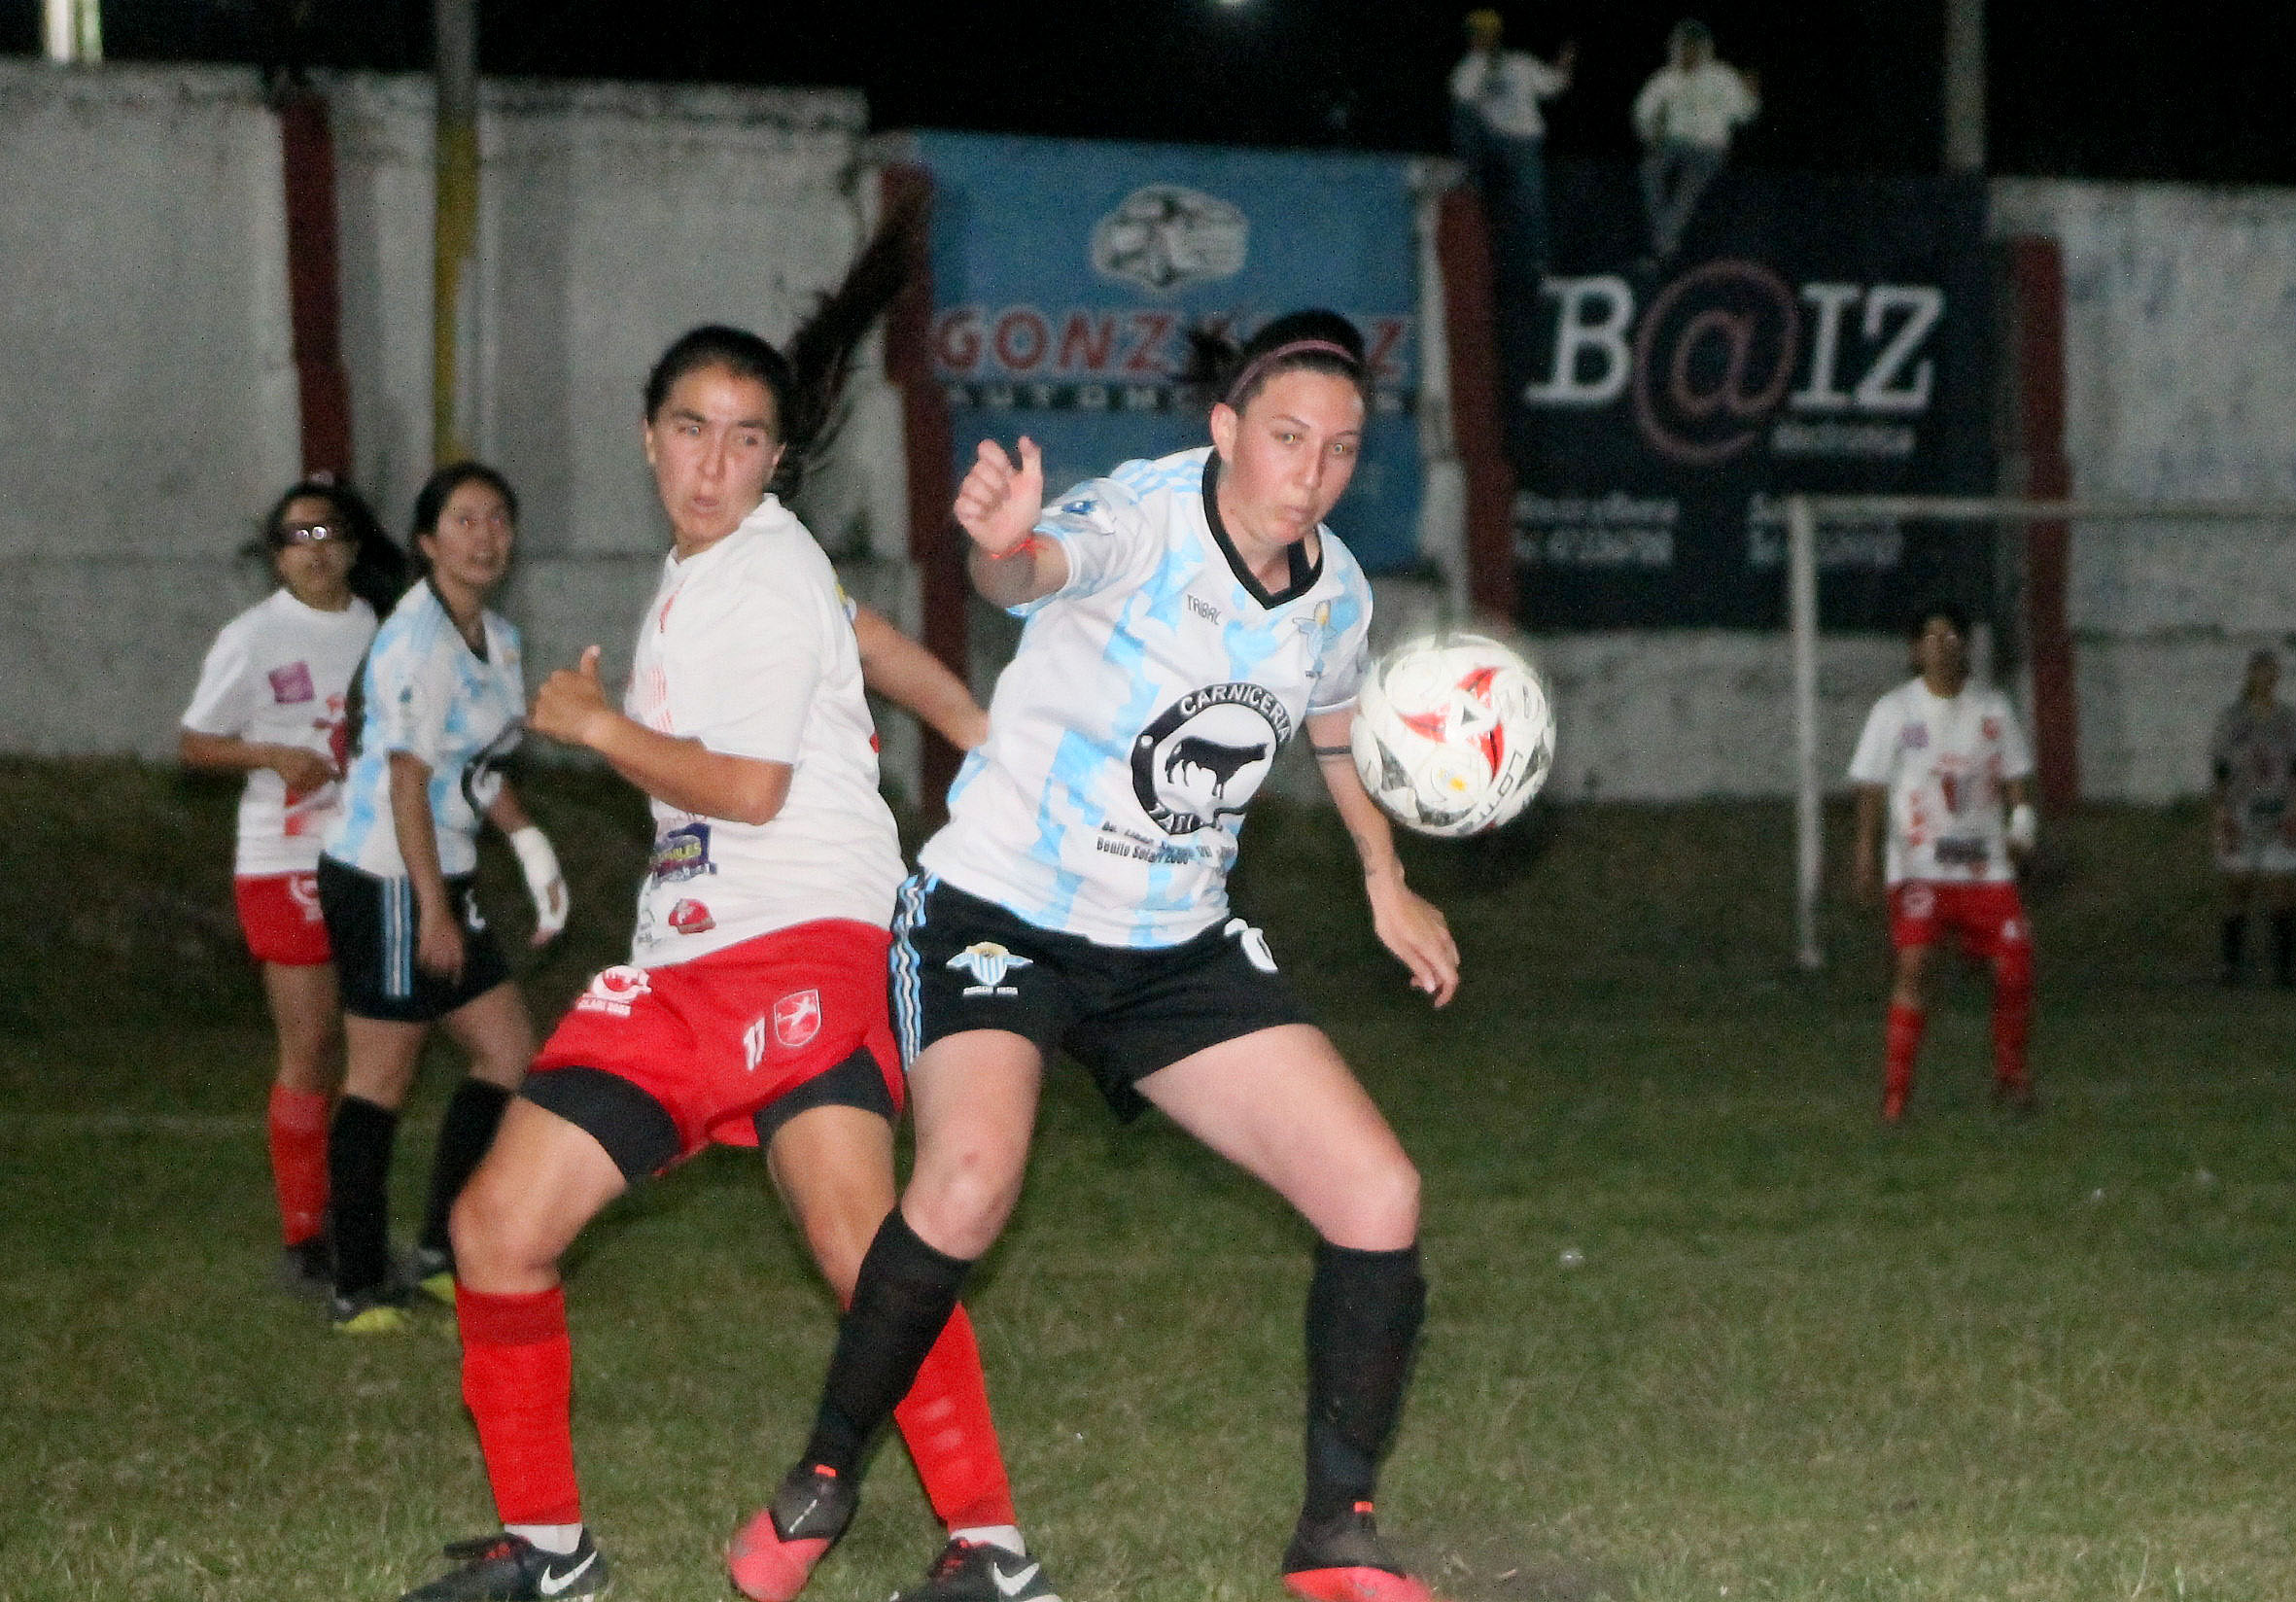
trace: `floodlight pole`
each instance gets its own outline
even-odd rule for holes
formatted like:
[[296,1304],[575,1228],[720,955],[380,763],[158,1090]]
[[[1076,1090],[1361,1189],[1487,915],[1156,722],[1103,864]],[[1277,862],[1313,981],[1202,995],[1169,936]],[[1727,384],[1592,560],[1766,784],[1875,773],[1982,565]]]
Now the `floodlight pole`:
[[1948,173],[1983,173],[1987,160],[1986,55],[1983,0],[1946,0],[1943,91],[1944,167]]
[[61,63],[101,61],[103,55],[99,0],[43,0],[43,30],[45,53],[50,60]]
[[477,0],[434,0],[435,111],[435,116],[434,357],[433,458],[437,466],[469,456],[472,431],[464,362],[474,346],[476,281],[474,265],[479,192],[478,125]]
[[1817,517],[1807,496],[1789,496],[1786,506],[1788,538],[1788,600],[1792,654],[1792,702],[1795,740],[1796,959],[1802,969],[1814,972],[1823,966],[1824,957],[1819,938],[1817,913],[1823,864],[1817,685]]

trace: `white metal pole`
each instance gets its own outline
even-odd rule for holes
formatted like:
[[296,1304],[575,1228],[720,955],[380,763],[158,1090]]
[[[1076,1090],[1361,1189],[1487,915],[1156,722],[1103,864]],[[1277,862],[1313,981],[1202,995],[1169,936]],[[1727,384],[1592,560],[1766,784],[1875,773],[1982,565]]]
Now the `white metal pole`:
[[1986,61],[1984,0],[1947,0],[1944,52],[1944,168],[1949,172],[1983,172],[1987,162]]
[[1817,686],[1817,518],[1809,499],[1797,495],[1787,500],[1789,610],[1792,656],[1792,699],[1795,740],[1796,937],[1798,964],[1813,972],[1823,966],[1824,958],[1818,935],[1818,901],[1823,865]]

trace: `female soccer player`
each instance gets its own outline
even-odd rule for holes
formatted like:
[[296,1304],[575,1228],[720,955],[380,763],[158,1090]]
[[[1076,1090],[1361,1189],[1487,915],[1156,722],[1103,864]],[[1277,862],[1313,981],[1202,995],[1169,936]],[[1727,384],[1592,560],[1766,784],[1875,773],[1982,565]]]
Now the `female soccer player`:
[[470,1075],[452,1096],[439,1131],[427,1216],[411,1276],[437,1296],[453,1271],[445,1225],[453,1201],[484,1153],[533,1051],[533,1030],[523,1000],[472,897],[480,821],[491,821],[510,838],[537,907],[536,945],[556,936],[568,916],[567,892],[548,840],[525,814],[499,766],[521,736],[524,694],[517,631],[484,605],[507,574],[515,532],[516,497],[499,471],[469,461],[437,470],[417,496],[413,541],[425,574],[377,631],[358,684],[365,704],[356,755],[344,782],[345,806],[328,835],[318,873],[321,903],[341,977],[347,1042],[346,1083],[330,1131],[329,1165],[333,1193],[334,1327],[345,1334],[394,1333],[408,1328],[407,1292],[394,1272],[388,1246],[386,1181],[400,1108],[431,1025],[439,1022],[471,1058]]
[[[1917,677],[1882,697],[1868,715],[1848,773],[1858,794],[1855,870],[1861,898],[1878,900],[1885,881],[1896,967],[1887,1028],[1883,1121],[1896,1124],[1906,1109],[1925,1023],[1925,980],[1930,953],[1941,936],[1953,935],[1995,975],[1992,1018],[1996,1101],[2022,1114],[2035,1109],[2026,1052],[2033,999],[2033,934],[2018,892],[2015,867],[2035,844],[2036,818],[2026,789],[2034,762],[2007,698],[1995,688],[1968,684],[1968,618],[1959,607],[1940,604],[1916,613],[1910,632]],[[1879,846],[1886,813],[1888,835],[1886,866]]]
[[2230,987],[2241,981],[2247,916],[2253,901],[2262,900],[2272,934],[2275,980],[2282,989],[2296,984],[2296,710],[2278,700],[2279,658],[2272,650],[2260,648],[2248,660],[2241,698],[2219,717],[2211,742],[2216,866],[2225,889],[2220,937],[2221,982]]
[[[892,1122],[905,1096],[886,1006],[887,923],[903,868],[879,779],[863,679],[908,703],[961,745],[978,743],[982,714],[958,679],[870,613],[865,653],[828,559],[767,485],[817,430],[835,372],[797,366],[751,333],[705,326],[675,342],[646,382],[644,440],[676,543],[643,617],[625,711],[611,708],[598,679],[596,647],[541,686],[532,723],[548,737],[597,752],[651,798],[657,833],[628,963],[600,973],[548,1041],[453,1219],[466,1391],[504,1532],[447,1549],[460,1565],[405,1601],[590,1597],[605,1585],[606,1565],[584,1526],[571,1445],[569,1341],[557,1261],[588,1221],[633,1184],[715,1142],[762,1145],[771,1174],[842,1305],[864,1249],[893,1202]],[[1026,1563],[969,1323],[951,1318],[899,1413],[913,1458],[951,1537],[943,1561],[953,1570]],[[737,1543],[728,1559],[737,1583],[752,1597],[788,1598],[805,1576]],[[859,334],[871,298],[850,283],[815,320]],[[800,337],[791,346],[840,356],[851,340]],[[1002,1595],[1050,1598],[1041,1582]]]
[[376,629],[376,609],[356,591],[362,577],[386,575],[399,556],[361,497],[346,487],[314,478],[289,488],[263,520],[260,539],[281,587],[226,624],[209,649],[179,741],[185,766],[247,775],[236,828],[234,897],[249,950],[259,963],[277,1040],[277,1067],[269,1097],[267,1133],[289,1280],[320,1289],[329,1283],[327,1133],[330,1106],[340,1077],[341,1020],[335,973],[315,886],[321,837],[338,809],[346,697],[352,677]]
[[869,1247],[804,1457],[748,1535],[800,1568],[840,1536],[852,1515],[864,1448],[942,1327],[967,1271],[995,1239],[1019,1194],[1045,1059],[1057,1046],[1081,1060],[1120,1112],[1151,1103],[1296,1206],[1319,1236],[1307,1311],[1309,1392],[1305,1503],[1281,1569],[1291,1590],[1312,1598],[1425,1599],[1427,1587],[1402,1572],[1373,1523],[1375,1469],[1399,1411],[1425,1297],[1416,1245],[1419,1178],[1398,1140],[1332,1045],[1293,1001],[1264,934],[1230,912],[1225,888],[1242,814],[1284,742],[1303,724],[1360,855],[1375,931],[1439,1006],[1457,987],[1457,953],[1441,913],[1407,888],[1386,822],[1363,790],[1346,752],[1372,602],[1361,569],[1322,522],[1349,483],[1363,433],[1367,379],[1361,335],[1337,314],[1307,311],[1278,319],[1252,337],[1210,415],[1212,446],[1123,467],[1044,505],[1040,453],[1024,438],[1019,467],[986,441],[955,503],[980,592],[1028,617],[1021,644],[991,701],[991,735],[953,786],[950,822],[925,847],[895,920],[894,1002],[917,1113],[914,1177]]

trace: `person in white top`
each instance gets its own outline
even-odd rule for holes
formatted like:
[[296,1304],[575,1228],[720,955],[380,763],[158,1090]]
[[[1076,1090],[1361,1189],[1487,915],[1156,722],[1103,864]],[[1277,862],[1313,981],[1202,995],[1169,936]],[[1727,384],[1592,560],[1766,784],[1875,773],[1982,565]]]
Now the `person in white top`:
[[1451,146],[1482,198],[1498,236],[1494,242],[1495,259],[1533,283],[1549,257],[1541,101],[1563,94],[1573,83],[1576,44],[1565,43],[1552,65],[1526,52],[1503,49],[1504,21],[1498,12],[1482,8],[1464,18],[1470,47],[1449,77]]
[[1669,61],[1644,85],[1631,110],[1634,129],[1647,150],[1640,172],[1652,256],[1662,262],[1676,254],[1702,193],[1721,171],[1736,130],[1759,114],[1757,76],[1728,66],[1715,56],[1712,35],[1702,22],[1687,18],[1677,23],[1669,39]]
[[[558,1260],[589,1220],[623,1191],[715,1142],[763,1147],[771,1174],[840,1302],[850,1297],[864,1247],[894,1200],[892,1126],[906,1093],[887,1014],[887,926],[903,867],[879,775],[865,684],[891,692],[961,747],[979,743],[986,719],[959,679],[874,614],[849,608],[825,553],[769,487],[818,435],[845,357],[882,304],[881,257],[909,227],[882,236],[791,349],[815,360],[804,369],[745,330],[694,329],[666,351],[645,386],[643,441],[675,540],[641,621],[631,682],[618,712],[599,679],[597,646],[541,685],[531,721],[546,737],[598,753],[650,799],[655,830],[628,962],[600,972],[550,1036],[453,1219],[464,1381],[504,1531],[448,1549],[461,1565],[407,1599],[593,1596],[607,1570],[583,1518],[567,1405],[571,1359]],[[999,1453],[971,1324],[957,1317],[943,1334],[900,1414],[912,1455],[949,1539],[937,1568],[988,1594],[983,1566],[1029,1567]],[[735,1582],[751,1597],[793,1597],[818,1550],[794,1565],[776,1547],[754,1555],[745,1534],[728,1553]],[[1004,1595],[1049,1598],[1049,1586],[1016,1585]]]
[[[426,572],[379,628],[355,685],[362,707],[342,808],[328,831],[318,869],[320,899],[341,980],[348,1050],[344,1088],[330,1132],[335,1330],[360,1336],[410,1329],[411,1281],[438,1300],[452,1293],[446,1212],[484,1151],[532,1053],[533,1031],[523,999],[474,900],[477,832],[489,821],[509,837],[537,906],[536,946],[551,940],[567,921],[567,892],[548,840],[528,817],[500,767],[522,734],[523,686],[518,631],[485,605],[509,573],[517,506],[507,480],[484,464],[462,462],[436,470],[417,497],[412,542]],[[449,1099],[435,1148],[428,1206],[413,1264],[402,1279],[389,1257],[387,1182],[399,1117],[428,1033],[437,1023],[470,1055],[470,1072]]]
[[2279,659],[2271,649],[2258,649],[2247,662],[2242,696],[2220,715],[2211,739],[2212,817],[2216,867],[2224,886],[2224,909],[2220,934],[2221,983],[2236,986],[2242,978],[2245,927],[2250,908],[2260,900],[2270,921],[2275,980],[2282,989],[2296,984],[2296,710],[2277,698]]
[[314,478],[287,490],[262,522],[260,540],[281,588],[226,624],[209,649],[191,704],[181,718],[180,756],[186,767],[247,775],[235,829],[234,898],[249,950],[258,961],[277,1040],[277,1064],[267,1107],[266,1132],[282,1229],[284,1272],[299,1288],[322,1289],[329,1282],[327,1132],[331,1100],[340,1079],[341,1017],[335,971],[319,902],[316,875],[322,834],[339,809],[348,689],[376,628],[376,609],[357,592],[364,578],[385,575],[403,561],[355,490]]
[[1348,485],[1363,435],[1366,373],[1362,336],[1340,316],[1316,310],[1274,319],[1235,353],[1209,417],[1212,448],[1126,465],[1047,503],[1039,451],[1023,438],[1019,464],[986,440],[955,502],[977,589],[1028,620],[990,705],[990,743],[967,761],[947,826],[925,848],[895,921],[894,1004],[917,1108],[917,1160],[912,1179],[868,1249],[807,1445],[771,1508],[772,1533],[788,1549],[834,1540],[853,1515],[866,1447],[1019,1198],[1043,1069],[1057,1048],[1078,1058],[1121,1114],[1149,1104],[1290,1201],[1319,1236],[1308,1299],[1307,1493],[1281,1573],[1295,1594],[1365,1602],[1425,1602],[1427,1586],[1404,1572],[1377,1533],[1372,1511],[1377,1465],[1399,1411],[1425,1296],[1417,1256],[1418,1175],[1397,1138],[1333,1045],[1293,1000],[1265,934],[1229,911],[1225,884],[1239,819],[1284,740],[1303,729],[1361,857],[1374,930],[1438,1006],[1455,992],[1459,958],[1441,912],[1407,888],[1386,821],[1358,782],[1346,745],[1365,661],[1370,587],[1324,520]]
[[[1930,953],[1941,936],[1956,935],[1972,957],[1990,964],[1994,979],[1992,1021],[1996,1101],[2019,1113],[2035,1108],[2026,1051],[2033,998],[2033,938],[2016,884],[2017,863],[2035,848],[2037,824],[2027,787],[2034,762],[2008,699],[1997,689],[1968,683],[1968,618],[1957,606],[1926,608],[1914,620],[1911,636],[1918,677],[1882,697],[1866,720],[1847,776],[1857,789],[1856,883],[1861,900],[1877,901],[1886,887],[1896,965],[1888,1023],[1882,1117],[1895,1124],[1905,1112],[1925,1023],[1925,978]],[[1886,866],[1881,846],[1886,817]]]

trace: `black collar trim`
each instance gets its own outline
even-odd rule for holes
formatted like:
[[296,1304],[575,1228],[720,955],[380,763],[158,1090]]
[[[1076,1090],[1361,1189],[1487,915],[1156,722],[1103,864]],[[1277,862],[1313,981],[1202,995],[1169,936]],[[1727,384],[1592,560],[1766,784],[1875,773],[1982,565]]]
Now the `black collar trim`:
[[426,574],[422,581],[448,619],[450,627],[466,646],[478,661],[491,664],[483,608],[479,621],[477,642],[473,644],[469,636],[463,633],[459,622],[437,588],[434,577]]
[[1250,596],[1264,608],[1272,609],[1299,598],[1319,582],[1323,570],[1319,531],[1317,556],[1311,561],[1305,552],[1305,538],[1286,547],[1289,567],[1287,587],[1273,593],[1267,590],[1238,553],[1221,519],[1216,497],[1220,460],[1216,449],[1205,460],[1201,488],[1201,503],[1207,526],[1235,577]]

